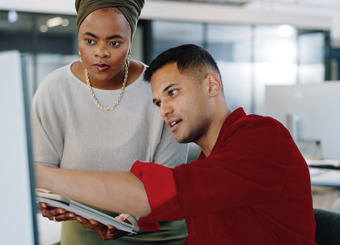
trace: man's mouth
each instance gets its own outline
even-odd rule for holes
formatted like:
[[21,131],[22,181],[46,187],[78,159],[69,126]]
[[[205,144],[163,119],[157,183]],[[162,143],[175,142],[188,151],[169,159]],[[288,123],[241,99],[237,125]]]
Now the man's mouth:
[[170,128],[174,128],[177,124],[181,122],[183,120],[178,119],[180,120],[173,121],[169,123]]

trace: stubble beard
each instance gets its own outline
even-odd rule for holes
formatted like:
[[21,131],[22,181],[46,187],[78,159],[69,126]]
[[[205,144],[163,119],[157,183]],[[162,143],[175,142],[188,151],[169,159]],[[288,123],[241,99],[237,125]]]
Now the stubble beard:
[[182,134],[180,138],[175,137],[178,143],[188,143],[200,141],[198,140],[205,134],[207,129],[207,125],[200,125],[200,126],[195,128],[191,128],[191,130],[183,135]]

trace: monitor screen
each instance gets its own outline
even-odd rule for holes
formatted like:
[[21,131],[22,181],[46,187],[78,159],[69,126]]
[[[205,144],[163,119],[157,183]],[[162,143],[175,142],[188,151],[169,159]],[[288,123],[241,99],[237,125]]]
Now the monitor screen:
[[307,158],[326,159],[340,159],[340,81],[311,84],[281,85],[272,85],[266,86],[264,114],[274,117],[286,126],[290,131],[295,141],[303,155]]
[[27,245],[38,244],[36,218],[36,209],[34,191],[34,183],[29,128],[29,110],[28,95],[26,85],[24,81],[25,76],[23,72],[23,60],[19,52],[15,51],[9,51],[0,53],[0,110],[1,114],[0,127],[0,154],[1,158],[0,171],[0,187],[1,205],[2,211],[0,228],[1,232],[1,244],[25,244]]

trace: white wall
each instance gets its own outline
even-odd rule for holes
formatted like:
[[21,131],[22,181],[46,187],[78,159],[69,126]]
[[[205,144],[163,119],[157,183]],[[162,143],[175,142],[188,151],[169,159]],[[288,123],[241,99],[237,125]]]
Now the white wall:
[[[329,29],[332,24],[331,16],[320,15],[313,13],[305,13],[283,12],[271,11],[271,9],[258,7],[254,9],[234,7],[218,4],[209,4],[188,2],[170,1],[159,1],[147,0],[141,15],[141,19],[153,19],[174,20],[207,22],[234,23],[283,24],[289,24],[303,28]],[[60,0],[56,1],[48,0],[36,0],[32,1],[22,0],[0,0],[0,9],[13,9],[22,11],[35,12],[57,13],[66,14],[76,14],[75,9],[74,0]]]
[[73,0],[59,0],[55,1],[49,0],[0,0],[0,9],[8,10],[13,9],[18,11],[48,13],[55,13],[72,14],[76,14],[75,7],[75,1]]

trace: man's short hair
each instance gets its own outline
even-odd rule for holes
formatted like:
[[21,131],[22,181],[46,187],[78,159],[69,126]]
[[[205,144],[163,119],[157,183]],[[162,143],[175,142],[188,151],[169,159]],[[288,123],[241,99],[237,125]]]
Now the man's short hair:
[[156,71],[164,66],[164,65],[175,62],[179,71],[192,77],[201,82],[208,73],[212,72],[217,73],[221,80],[220,72],[217,65],[215,61],[209,52],[203,48],[192,44],[183,45],[168,49],[159,55],[152,61],[150,65],[145,72],[144,79],[148,82],[150,82],[152,76]]

